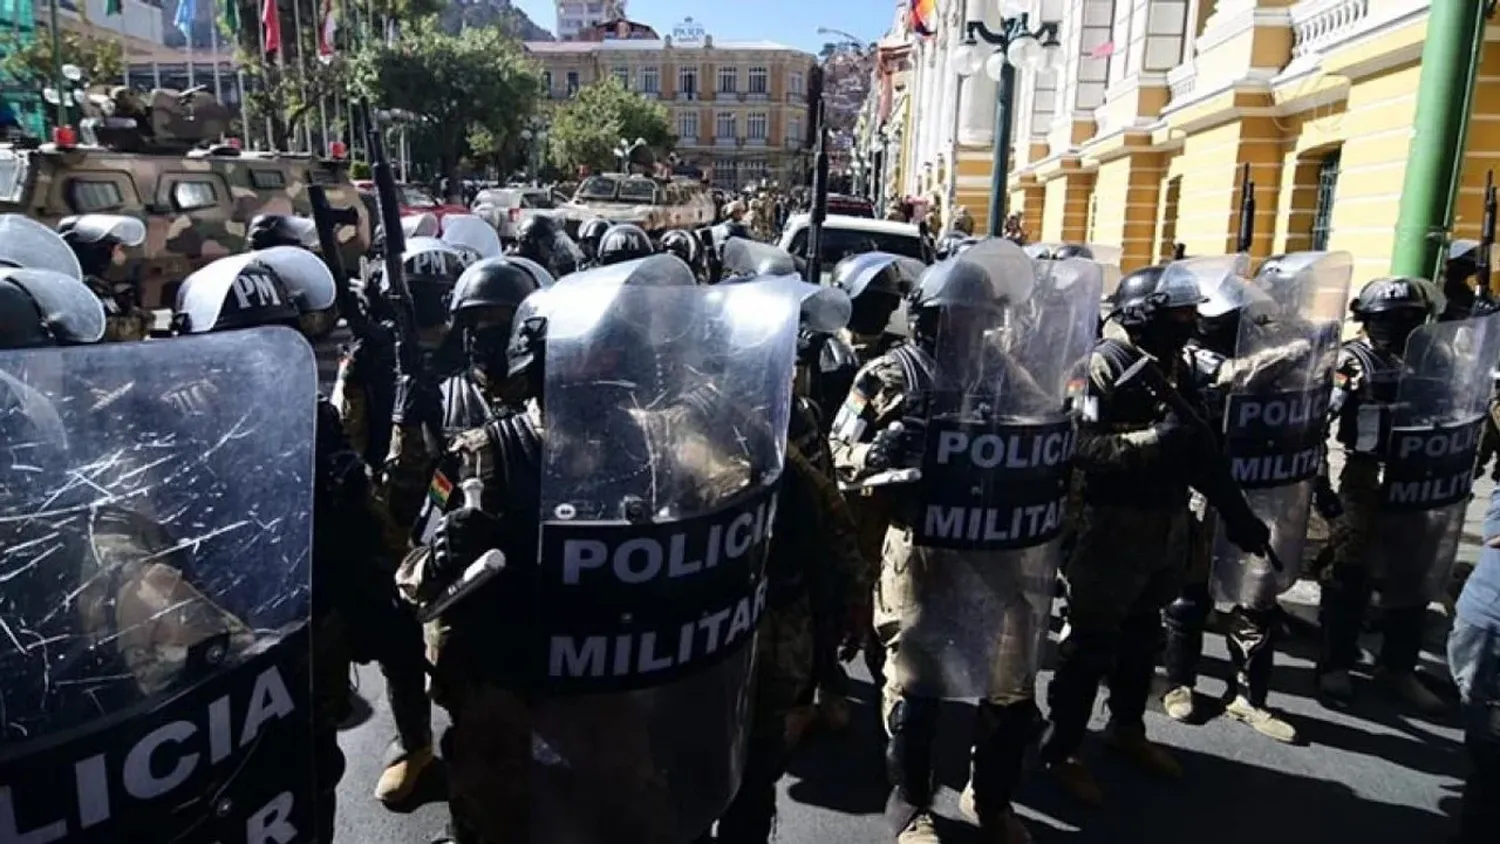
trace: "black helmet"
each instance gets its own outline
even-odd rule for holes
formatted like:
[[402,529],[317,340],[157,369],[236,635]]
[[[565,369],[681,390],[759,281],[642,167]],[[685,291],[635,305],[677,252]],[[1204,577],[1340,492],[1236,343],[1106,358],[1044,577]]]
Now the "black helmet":
[[537,214],[524,219],[518,224],[516,232],[517,240],[524,245],[542,246],[549,245],[556,236],[561,227],[553,217],[541,214]]
[[1121,279],[1110,299],[1111,311],[1118,311],[1143,304],[1149,296],[1155,293],[1161,277],[1165,269],[1165,264],[1140,268],[1128,274]]
[[455,317],[467,310],[492,307],[518,308],[521,302],[541,287],[532,274],[506,257],[495,257],[478,261],[463,272],[453,289],[449,309]]
[[748,228],[742,223],[737,220],[730,220],[720,224],[717,228],[716,239],[721,247],[731,238],[741,238],[748,239],[750,235]]
[[955,256],[958,251],[960,244],[964,243],[968,236],[958,232],[949,232],[941,237],[936,244],[935,257],[940,261]]
[[992,309],[1000,307],[1001,303],[996,296],[988,271],[978,264],[961,259],[951,259],[928,267],[909,296],[910,309],[916,314],[927,310],[954,307]]
[[1424,319],[1434,311],[1432,299],[1427,290],[1429,283],[1424,280],[1406,277],[1386,277],[1370,281],[1360,291],[1357,297],[1350,305],[1351,317],[1357,321],[1368,321],[1379,316],[1397,313],[1420,314]]
[[700,265],[701,254],[701,245],[696,236],[685,230],[672,230],[665,233],[661,239],[661,247],[663,251],[675,255],[690,266],[696,268]]
[[181,334],[196,334],[266,325],[299,326],[300,311],[292,292],[278,271],[261,258],[261,253],[251,252],[219,259],[188,276],[177,290],[173,319],[174,330]]
[[21,348],[41,346],[90,344],[102,339],[106,326],[106,313],[97,296],[82,282],[55,271],[6,268],[0,270],[0,348]]
[[597,262],[602,266],[606,266],[653,255],[655,251],[650,239],[643,230],[633,224],[620,224],[610,228],[599,243],[597,251]]
[[1188,272],[1170,272],[1170,265],[1142,268],[1126,276],[1117,287],[1112,303],[1111,317],[1127,328],[1140,327],[1150,322],[1160,312],[1193,307],[1195,319],[1197,306],[1205,300],[1195,281]]
[[590,249],[597,250],[600,241],[612,225],[609,220],[599,217],[594,217],[582,223],[577,230],[579,242]]
[[141,221],[133,217],[98,214],[65,217],[58,225],[57,232],[77,256],[80,266],[87,275],[104,276],[113,261],[115,249],[120,246],[135,247],[143,243],[146,236],[146,227]]
[[833,269],[831,284],[843,290],[853,299],[857,299],[866,292],[890,294],[899,298],[908,295],[916,285],[925,268],[919,261],[890,253],[882,252],[871,252],[850,256],[840,261]]
[[281,246],[289,246],[309,248],[317,244],[317,230],[313,221],[296,215],[278,214],[261,214],[252,219],[247,230],[247,238],[248,248],[253,250]]
[[1060,261],[1075,258],[1094,259],[1094,254],[1089,247],[1079,244],[1063,244],[1051,252],[1050,259]]

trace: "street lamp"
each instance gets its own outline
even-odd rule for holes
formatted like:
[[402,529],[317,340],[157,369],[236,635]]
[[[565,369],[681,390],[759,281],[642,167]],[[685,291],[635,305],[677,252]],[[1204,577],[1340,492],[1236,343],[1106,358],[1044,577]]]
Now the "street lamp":
[[[1061,52],[1058,22],[1043,22],[1035,29],[1030,28],[1029,15],[1013,0],[1002,5],[1002,20],[999,32],[990,30],[981,19],[968,21],[965,26],[966,38],[954,56],[959,75],[969,77],[983,69],[988,77],[997,82],[992,181],[989,208],[989,229],[992,236],[1001,236],[1006,208],[1006,192],[1016,66],[1035,71],[1050,65]],[[991,51],[979,46],[976,39],[997,48]]]

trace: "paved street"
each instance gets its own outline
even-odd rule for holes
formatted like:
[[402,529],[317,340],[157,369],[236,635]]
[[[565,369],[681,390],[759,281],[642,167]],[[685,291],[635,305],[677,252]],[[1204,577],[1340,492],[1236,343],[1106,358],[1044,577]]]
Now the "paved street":
[[[1304,746],[1279,746],[1221,717],[1200,726],[1178,725],[1156,712],[1147,716],[1152,734],[1173,748],[1188,774],[1181,783],[1163,784],[1145,780],[1088,747],[1109,797],[1105,808],[1088,812],[1067,803],[1035,777],[1021,794],[1020,806],[1039,842],[1186,844],[1210,839],[1219,844],[1324,844],[1331,841],[1442,842],[1448,833],[1463,764],[1459,732],[1452,723],[1433,723],[1399,715],[1366,683],[1357,706],[1348,714],[1326,710],[1313,701],[1312,641],[1300,638],[1282,645],[1270,704],[1287,712],[1305,736]],[[777,841],[793,844],[866,844],[888,840],[880,814],[885,796],[879,732],[869,683],[859,682],[856,725],[847,736],[814,736],[798,755],[782,784]],[[433,775],[416,804],[397,813],[383,808],[370,797],[392,729],[378,670],[360,670],[357,689],[370,706],[340,737],[350,763],[340,790],[339,844],[421,844],[443,832],[442,783]],[[954,706],[944,725],[943,812],[957,819],[956,799],[967,774],[962,745],[971,720],[965,707]],[[1231,670],[1221,636],[1211,634],[1199,692],[1217,699]],[[1483,481],[1471,511],[1462,557],[1476,557],[1481,509],[1491,487]],[[1444,619],[1434,610],[1429,646],[1423,657],[1433,672],[1443,673],[1441,643]],[[1291,611],[1311,619],[1315,587],[1295,589]],[[972,831],[956,820],[944,841],[973,841]],[[851,668],[862,682],[866,680],[858,659]],[[1103,724],[1102,700],[1094,726]]]

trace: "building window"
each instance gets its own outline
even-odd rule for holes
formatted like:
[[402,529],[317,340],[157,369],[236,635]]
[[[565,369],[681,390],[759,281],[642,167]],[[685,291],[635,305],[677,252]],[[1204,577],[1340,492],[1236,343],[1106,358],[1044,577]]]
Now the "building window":
[[803,72],[794,72],[790,74],[788,82],[788,90],[790,94],[799,96],[805,93],[805,84]]
[[678,90],[680,95],[690,100],[696,98],[698,74],[698,68],[694,66],[685,66],[679,68]]
[[719,112],[716,117],[716,138],[727,138],[731,139],[737,136],[736,130],[737,128],[736,115],[731,112]]
[[736,168],[736,162],[732,159],[715,159],[713,167],[713,185],[721,189],[732,190],[738,187]]
[[721,66],[718,71],[718,86],[717,91],[720,93],[733,93],[737,92],[738,73],[736,67],[730,66]]
[[698,138],[698,130],[699,116],[697,111],[683,111],[678,113],[677,118],[677,133],[680,138]]
[[801,117],[789,117],[787,123],[786,140],[789,144],[794,143],[799,144],[804,140],[802,122]]
[[747,117],[747,137],[751,139],[763,139],[767,138],[768,117],[767,113],[763,112],[751,112]]
[[630,78],[630,72],[628,67],[616,65],[612,69],[612,74],[622,87],[629,88]]
[[1080,22],[1080,55],[1077,67],[1075,110],[1084,111],[1096,108],[1103,104],[1108,80],[1109,56],[1115,49],[1113,38],[1113,4],[1088,2],[1083,4],[1084,13]]
[[760,66],[755,66],[748,69],[748,93],[763,95],[768,93],[768,71],[766,67]]
[[577,71],[567,71],[566,76],[566,90],[568,97],[577,93],[579,89],[579,75]]
[[[1143,26],[1136,25],[1133,36],[1132,53],[1136,51],[1136,43],[1144,40],[1144,47],[1140,48],[1143,56],[1141,68],[1147,71],[1168,71],[1182,63],[1185,58],[1186,37],[1184,32],[1188,26],[1189,4],[1186,0],[1159,0],[1150,4],[1148,16]],[[1144,9],[1137,14],[1138,19],[1147,14]]]
[[1341,152],[1335,151],[1324,157],[1319,166],[1318,173],[1318,186],[1311,233],[1312,248],[1315,252],[1327,250],[1332,229],[1331,220],[1341,160]]
[[640,69],[638,78],[640,91],[644,93],[656,94],[660,91],[659,70],[656,66],[648,66]]

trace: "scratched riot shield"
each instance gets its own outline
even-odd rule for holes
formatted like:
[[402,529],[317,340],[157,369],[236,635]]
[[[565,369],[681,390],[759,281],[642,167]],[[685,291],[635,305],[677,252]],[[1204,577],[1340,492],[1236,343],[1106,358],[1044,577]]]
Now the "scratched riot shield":
[[480,217],[469,214],[449,214],[442,221],[442,240],[467,253],[466,258],[469,264],[481,259],[503,255],[503,246],[496,229]]
[[1466,507],[1469,501],[1478,444],[1493,383],[1491,374],[1500,355],[1500,313],[1481,318],[1430,324],[1419,328],[1408,340],[1386,445],[1383,477],[1379,493],[1381,509],[1370,546],[1383,603],[1392,606],[1425,605],[1445,588],[1462,534]]
[[655,256],[580,274],[549,289],[544,396],[546,429],[541,487],[541,546],[535,664],[541,666],[540,693],[532,707],[531,840],[575,844],[614,840],[685,844],[705,832],[736,793],[743,764],[756,625],[767,606],[766,558],[789,417],[799,302],[769,284],[694,287],[690,269],[672,256]]
[[1038,312],[1025,309],[1036,289],[1031,262],[1019,248],[1005,239],[988,239],[955,258],[930,267],[923,279],[924,307],[912,317],[920,323],[936,316],[938,325],[931,358],[913,355],[910,371],[920,385],[914,410],[924,434],[921,476],[915,484],[908,564],[883,567],[876,622],[898,622],[902,638],[887,669],[909,694],[955,699],[1011,694],[1032,688],[1055,589],[1075,438],[1074,419],[1065,411],[1064,380],[1053,376],[1075,365],[1092,347],[1093,332],[1078,333],[1075,325],[1097,319],[1098,278],[1057,290],[1059,296]]
[[1248,554],[1230,542],[1221,524],[1215,532],[1211,586],[1217,600],[1265,610],[1300,577],[1315,479],[1325,458],[1326,420],[1352,268],[1352,256],[1343,252],[1308,252],[1287,256],[1290,283],[1264,288],[1245,282],[1237,273],[1202,279],[1199,287],[1210,301],[1241,305],[1235,357],[1224,364],[1216,391],[1225,397],[1224,447],[1234,475],[1253,510],[1271,528],[1271,546],[1282,565],[1278,571],[1265,556]]
[[[0,677],[5,714],[0,721],[0,839],[8,841],[129,842],[313,842],[316,836],[309,664],[310,563],[316,376],[313,352],[296,331],[266,328],[155,342],[0,352],[0,627]],[[44,386],[22,380],[38,369],[56,375]]]

